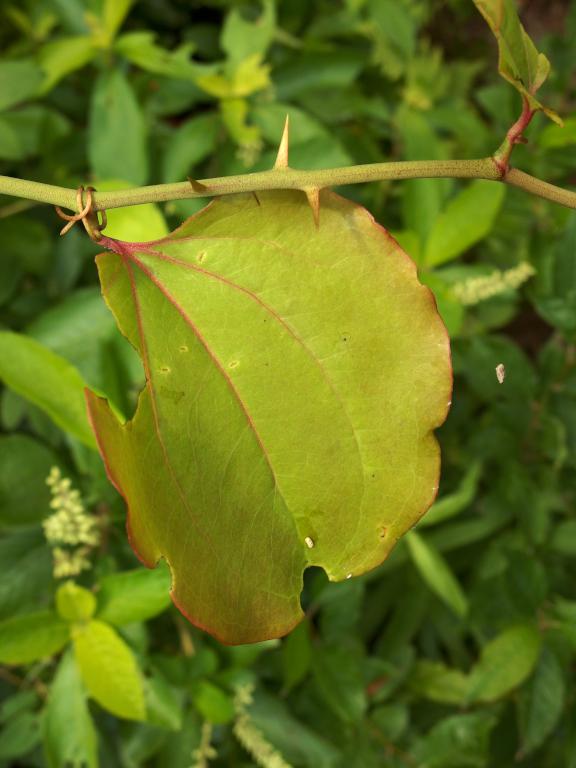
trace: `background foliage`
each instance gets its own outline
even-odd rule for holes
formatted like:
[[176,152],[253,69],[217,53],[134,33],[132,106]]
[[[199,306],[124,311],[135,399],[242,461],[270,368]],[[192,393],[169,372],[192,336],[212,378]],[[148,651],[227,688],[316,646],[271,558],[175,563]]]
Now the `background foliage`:
[[[362,578],[330,585],[320,571],[308,571],[303,602],[308,619],[285,640],[252,646],[226,648],[188,625],[167,601],[168,574],[140,568],[125,539],[123,504],[108,483],[86,422],[81,395],[83,381],[112,398],[119,411],[131,414],[143,377],[141,367],[100,300],[93,259],[97,249],[78,228],[59,240],[58,221],[49,207],[3,198],[0,209],[0,320],[1,336],[0,538],[0,766],[207,766],[254,766],[481,768],[576,766],[576,716],[572,682],[576,637],[574,481],[576,437],[576,214],[490,182],[416,181],[350,187],[344,194],[363,203],[403,243],[434,292],[451,333],[456,377],[453,409],[440,434],[445,462],[439,502],[382,567]],[[420,159],[484,156],[492,153],[519,112],[519,95],[496,76],[496,48],[482,19],[465,0],[383,0],[240,2],[32,0],[0,7],[0,172],[72,187],[91,179],[98,189],[230,174],[271,167],[286,111],[292,118],[291,165],[310,169],[395,158]],[[530,145],[515,149],[514,163],[533,174],[569,187],[576,167],[574,52],[576,5],[533,1],[524,3],[526,25],[553,63],[546,102],[567,119],[563,130],[538,115],[529,131]],[[196,200],[112,211],[107,233],[135,241],[158,237],[201,205]],[[503,362],[506,380],[500,386],[493,370]]]

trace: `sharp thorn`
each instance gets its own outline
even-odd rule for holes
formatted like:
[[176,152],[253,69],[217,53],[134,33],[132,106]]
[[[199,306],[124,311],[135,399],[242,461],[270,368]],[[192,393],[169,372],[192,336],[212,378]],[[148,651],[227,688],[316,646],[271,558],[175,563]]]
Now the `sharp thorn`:
[[320,188],[316,187],[311,187],[304,189],[308,202],[312,210],[314,221],[316,228],[319,228],[320,202]]
[[261,206],[261,203],[259,198],[256,192],[252,192],[252,194],[256,202],[259,207]]
[[200,182],[196,180],[189,177],[187,177],[189,182],[191,185],[194,191],[199,193],[206,192],[208,191],[208,187]]
[[288,168],[289,150],[289,115],[286,115],[285,123],[281,140],[278,150],[277,157],[274,166],[275,169]]

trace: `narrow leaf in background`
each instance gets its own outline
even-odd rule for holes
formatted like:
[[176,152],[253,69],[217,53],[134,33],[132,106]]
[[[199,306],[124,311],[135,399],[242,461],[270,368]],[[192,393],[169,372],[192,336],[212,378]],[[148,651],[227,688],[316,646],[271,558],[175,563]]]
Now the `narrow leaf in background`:
[[405,538],[413,561],[423,579],[433,592],[451,608],[458,615],[462,617],[468,613],[468,601],[460,585],[446,561],[438,551],[419,534],[412,530]]
[[121,70],[117,69],[101,73],[93,91],[90,111],[88,152],[92,170],[97,179],[117,178],[121,158],[122,177],[136,186],[146,183],[148,176],[147,130],[144,118],[132,87]]

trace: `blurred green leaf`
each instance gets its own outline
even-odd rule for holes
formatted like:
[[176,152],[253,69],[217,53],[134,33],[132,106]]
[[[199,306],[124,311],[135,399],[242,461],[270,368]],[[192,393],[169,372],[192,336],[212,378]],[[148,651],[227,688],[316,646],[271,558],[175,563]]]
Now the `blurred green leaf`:
[[104,0],[102,19],[104,27],[109,41],[113,40],[128,14],[135,0]]
[[67,581],[60,586],[56,593],[56,606],[59,616],[66,621],[72,623],[80,623],[88,621],[94,614],[96,607],[96,599],[92,592],[78,585],[72,581]]
[[461,706],[466,702],[469,683],[467,675],[460,670],[451,668],[442,663],[423,659],[417,662],[409,678],[410,689],[419,696],[440,703]]
[[71,73],[84,67],[96,57],[97,51],[91,38],[84,35],[66,37],[47,43],[40,50],[38,56],[38,62],[44,74],[44,80],[42,84],[42,93],[50,90],[62,79]]
[[459,256],[485,237],[492,229],[504,199],[506,189],[503,185],[488,181],[478,180],[471,183],[454,197],[439,215],[433,225],[425,248],[424,263],[429,266],[438,266]]
[[468,507],[475,498],[481,473],[481,463],[474,463],[468,469],[456,491],[450,494],[444,496],[434,503],[432,507],[418,523],[418,529],[438,524],[457,515]]
[[92,169],[97,179],[114,179],[118,174],[120,157],[123,178],[135,185],[143,185],[148,179],[147,129],[145,120],[131,85],[120,69],[114,69],[100,74],[93,89],[90,110],[88,143],[88,153]]
[[521,735],[521,753],[523,757],[538,749],[555,728],[562,714],[565,705],[566,689],[564,671],[554,652],[548,648],[544,646],[531,680],[527,684],[519,693],[518,706]]
[[205,73],[207,68],[190,60],[190,56],[193,50],[193,45],[187,43],[171,53],[155,43],[155,33],[146,31],[135,31],[126,33],[119,37],[115,44],[115,50],[134,64],[148,72],[166,77],[179,79],[195,83],[196,78]]
[[9,664],[24,664],[50,657],[62,649],[69,639],[69,626],[53,613],[45,611],[16,617],[0,622],[0,663]]
[[144,621],[164,611],[170,603],[170,593],[171,579],[169,569],[165,563],[161,562],[153,569],[140,568],[135,570],[110,574],[101,580],[98,595],[98,618],[112,624],[121,625],[139,621]]
[[464,617],[468,611],[468,601],[459,583],[450,568],[447,562],[433,546],[415,531],[407,533],[406,540],[411,556],[420,574],[430,589],[454,611],[459,617]]
[[210,113],[197,116],[185,122],[174,132],[164,154],[163,163],[163,178],[166,183],[182,181],[192,172],[193,167],[210,155],[216,146],[217,134],[217,120],[216,115]]
[[77,370],[64,359],[25,335],[8,332],[0,332],[0,379],[13,390],[36,405],[48,414],[56,424],[88,446],[95,447],[96,443],[88,422],[84,397],[84,382]]
[[467,700],[471,702],[490,702],[500,699],[527,679],[534,669],[541,649],[541,635],[533,625],[524,624],[511,627],[500,634],[483,647],[480,659],[470,673]]
[[37,65],[30,59],[5,59],[0,62],[0,110],[4,110],[14,105],[22,102],[34,96],[38,91],[41,81],[41,73]]
[[238,64],[254,54],[263,55],[272,41],[275,29],[276,18],[274,0],[262,0],[262,11],[259,17],[253,21],[248,21],[242,14],[240,8],[232,8],[229,12],[223,25],[220,39],[221,47],[232,64]]
[[315,681],[319,692],[326,703],[340,720],[347,723],[360,722],[367,708],[367,702],[361,666],[361,661],[357,650],[344,646],[338,647],[325,645],[314,654],[312,666]]
[[134,720],[145,720],[145,702],[143,682],[134,655],[128,646],[110,626],[99,620],[92,620],[88,624],[75,626],[73,632],[74,653],[82,680],[89,694],[93,698],[105,709],[118,717]]
[[53,681],[42,720],[42,735],[46,760],[49,768],[98,768],[97,735],[88,707],[85,693],[72,652],[67,652],[61,659]]
[[0,735],[0,760],[5,761],[10,761],[10,766],[21,761],[18,758],[22,759],[36,747],[40,740],[38,719],[37,715],[29,711],[24,711],[15,716],[4,725]]
[[182,726],[183,704],[183,695],[180,689],[171,686],[165,678],[157,672],[151,676],[147,677],[145,683],[145,692],[147,719],[149,723],[174,731],[179,731]]
[[50,494],[45,482],[50,470],[57,462],[55,454],[41,443],[26,435],[16,434],[0,436],[0,521],[3,527],[17,527],[37,523],[49,514]]
[[496,723],[496,717],[490,712],[479,712],[477,713],[448,716],[435,725],[418,745],[415,751],[418,764],[430,768],[486,768],[489,752],[489,737]]
[[308,621],[303,621],[294,629],[282,643],[282,654],[283,676],[284,688],[288,691],[290,690],[304,679],[310,670],[312,662],[312,649],[309,634]]
[[192,692],[192,700],[196,709],[205,721],[215,724],[221,724],[230,722],[234,717],[235,711],[232,697],[219,687],[207,680],[199,680],[194,684]]

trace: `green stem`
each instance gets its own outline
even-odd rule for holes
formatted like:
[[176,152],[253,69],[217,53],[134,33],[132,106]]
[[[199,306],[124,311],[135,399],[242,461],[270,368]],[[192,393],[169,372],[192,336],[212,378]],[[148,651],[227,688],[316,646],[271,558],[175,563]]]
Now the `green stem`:
[[[504,173],[492,157],[482,159],[466,160],[410,161],[369,164],[322,170],[297,170],[290,168],[279,168],[256,173],[202,180],[193,185],[187,182],[140,187],[124,190],[94,194],[94,210],[102,210],[154,202],[163,202],[171,200],[214,196],[279,189],[298,189],[303,190],[377,181],[423,178],[477,178],[507,183],[570,208],[576,208],[576,192],[569,191],[544,182],[515,169],[507,169]],[[0,176],[0,193],[54,205],[76,211],[76,190],[3,176]]]

